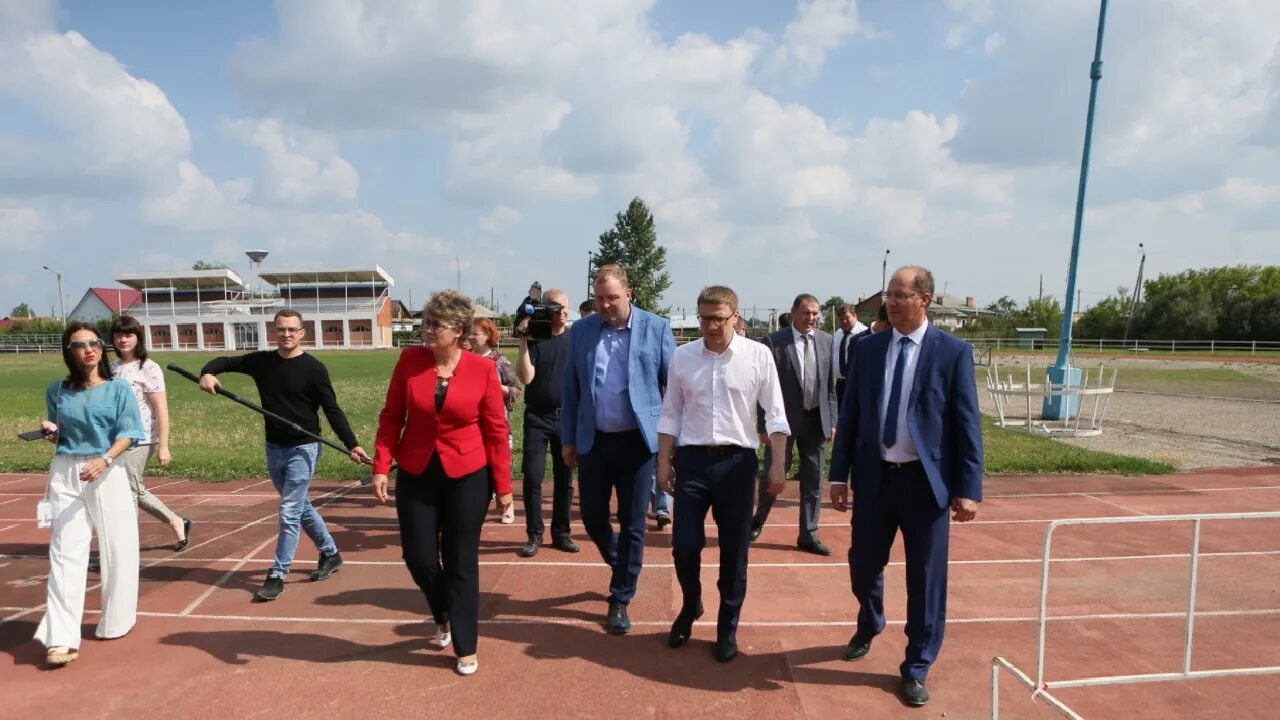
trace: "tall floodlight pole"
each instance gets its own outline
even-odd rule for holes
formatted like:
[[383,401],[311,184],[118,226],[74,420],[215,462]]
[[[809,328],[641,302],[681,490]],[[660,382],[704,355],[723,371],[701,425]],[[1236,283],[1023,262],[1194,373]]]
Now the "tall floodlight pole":
[[1140,300],[1146,254],[1143,243],[1139,243],[1139,248],[1141,256],[1130,309],[1128,318],[1126,324],[1122,343],[1127,343],[1130,334],[1137,305]]
[[886,248],[882,264],[882,286],[881,291],[882,301],[883,303],[883,297],[886,289],[887,265],[887,260],[890,254],[890,250]]
[[62,325],[64,330],[66,329],[66,319],[65,304],[62,287],[62,273],[46,265],[42,268],[52,273],[56,276],[60,312]]
[[[1079,384],[1081,373],[1079,369],[1071,367],[1071,346],[1079,254],[1082,225],[1098,86],[1102,73],[1102,52],[1106,12],[1108,0],[1101,0],[1094,58],[1090,70],[1091,85],[1074,222],[1073,236],[1058,353],[1054,365],[1048,369],[1049,382],[1060,385],[1064,383]],[[1074,416],[1078,410],[1079,396],[1051,395],[1044,400],[1042,412],[1044,418],[1064,420]]]

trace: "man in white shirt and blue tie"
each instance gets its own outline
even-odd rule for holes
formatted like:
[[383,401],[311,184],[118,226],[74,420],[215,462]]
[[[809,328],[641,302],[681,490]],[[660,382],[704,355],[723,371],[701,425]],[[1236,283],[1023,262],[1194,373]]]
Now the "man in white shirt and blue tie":
[[845,659],[858,660],[869,652],[874,637],[885,628],[883,572],[897,531],[902,531],[905,552],[907,593],[906,656],[900,667],[903,702],[910,706],[923,706],[930,698],[924,682],[943,642],[946,606],[949,521],[966,522],[975,518],[982,492],[983,448],[971,345],[929,325],[926,313],[934,291],[933,275],[922,267],[905,267],[895,273],[885,295],[892,332],[878,332],[856,343],[832,455],[830,496],[835,510],[853,508],[852,541],[849,558],[853,590],[859,602],[858,626],[845,651]]
[[[790,432],[773,355],[767,347],[737,335],[734,328],[738,309],[738,295],[725,286],[707,286],[696,301],[703,338],[680,347],[672,357],[658,426],[658,483],[663,490],[674,494],[673,557],[683,596],[682,608],[670,631],[668,642],[673,649],[686,644],[694,622],[704,613],[701,598],[701,553],[706,543],[704,524],[708,511],[712,509],[718,531],[720,563],[718,587],[721,593],[713,657],[727,664],[737,656],[736,629],[745,593],[759,439],[767,439],[772,449],[767,490],[774,495],[782,490],[785,477],[783,462],[786,439]],[[763,416],[764,432],[757,435],[757,408]]]

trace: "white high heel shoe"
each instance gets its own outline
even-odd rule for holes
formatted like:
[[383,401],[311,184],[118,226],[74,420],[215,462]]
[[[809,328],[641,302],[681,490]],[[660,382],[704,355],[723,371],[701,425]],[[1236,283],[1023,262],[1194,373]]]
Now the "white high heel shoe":
[[451,631],[443,626],[437,626],[433,640],[430,642],[437,648],[442,649],[448,647],[451,643]]

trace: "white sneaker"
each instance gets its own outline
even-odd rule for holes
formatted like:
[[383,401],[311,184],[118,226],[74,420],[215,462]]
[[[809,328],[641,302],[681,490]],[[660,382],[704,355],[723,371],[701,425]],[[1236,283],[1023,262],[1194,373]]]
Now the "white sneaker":
[[465,665],[460,659],[456,665],[456,672],[461,675],[468,676],[475,674],[478,669],[478,657]]
[[437,626],[432,643],[435,647],[442,649],[448,647],[451,643],[451,632],[445,629],[441,626]]

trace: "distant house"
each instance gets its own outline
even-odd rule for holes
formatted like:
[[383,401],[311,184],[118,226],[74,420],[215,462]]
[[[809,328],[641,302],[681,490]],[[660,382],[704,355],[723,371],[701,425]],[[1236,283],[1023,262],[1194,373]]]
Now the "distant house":
[[[954,327],[962,327],[979,317],[993,315],[992,311],[977,307],[972,296],[967,296],[963,298],[945,293],[935,296],[931,306],[930,316],[931,320],[935,312],[939,312],[939,318],[946,317],[957,323]],[[937,323],[942,324],[941,318]]]
[[125,288],[89,288],[76,306],[68,315],[69,321],[94,323],[104,319],[110,319],[115,315],[124,314],[141,300],[142,293],[137,290]]
[[860,321],[869,326],[874,320],[879,310],[882,300],[882,295],[878,289],[864,298],[860,298],[855,305],[855,315]]

